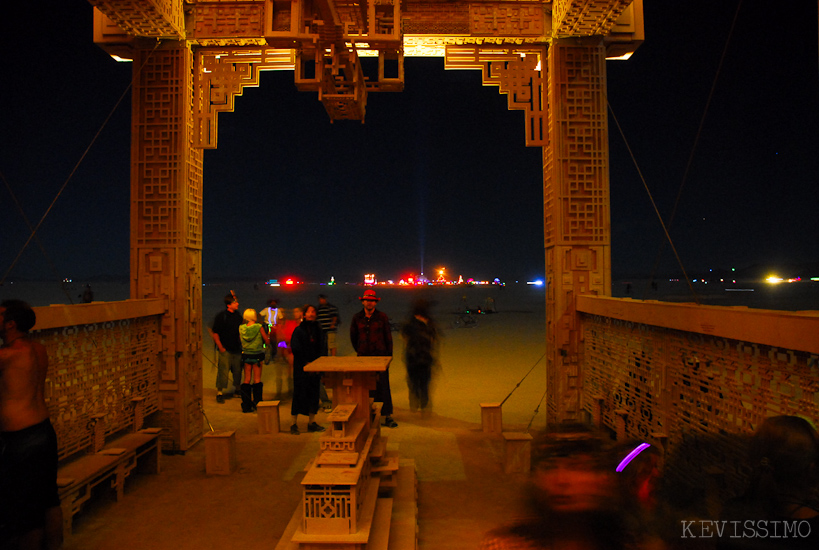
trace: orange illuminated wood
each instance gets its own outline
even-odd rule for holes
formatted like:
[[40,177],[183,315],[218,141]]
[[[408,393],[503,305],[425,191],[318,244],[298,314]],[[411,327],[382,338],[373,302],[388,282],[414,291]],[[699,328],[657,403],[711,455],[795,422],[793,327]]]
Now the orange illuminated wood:
[[385,371],[392,361],[392,357],[370,357],[348,356],[323,356],[303,367],[306,372],[323,372],[327,373],[336,372],[365,372],[375,373]]

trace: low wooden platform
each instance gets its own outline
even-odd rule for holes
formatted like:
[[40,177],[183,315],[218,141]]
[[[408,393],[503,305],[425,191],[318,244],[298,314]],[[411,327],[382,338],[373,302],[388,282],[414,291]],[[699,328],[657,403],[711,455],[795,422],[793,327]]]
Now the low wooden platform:
[[[374,505],[369,505],[373,512],[367,512],[367,519],[356,534],[347,536],[346,540],[338,535],[316,535],[308,536],[301,533],[302,517],[303,512],[301,503],[296,509],[275,550],[298,550],[302,548],[319,547],[325,550],[413,550],[417,549],[417,478],[414,460],[401,460],[396,475],[397,483],[395,488],[390,489],[390,496],[375,496],[381,493],[377,477],[371,480],[376,494],[371,494],[372,488],[369,489],[367,498],[376,500]],[[367,538],[362,536],[366,529]]]

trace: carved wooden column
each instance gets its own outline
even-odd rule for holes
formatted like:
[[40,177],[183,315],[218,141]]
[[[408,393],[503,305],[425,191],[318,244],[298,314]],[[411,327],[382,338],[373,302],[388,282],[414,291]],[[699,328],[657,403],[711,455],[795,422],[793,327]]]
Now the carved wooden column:
[[585,39],[555,39],[548,51],[548,144],[543,147],[545,264],[548,284],[546,298],[547,348],[548,422],[580,420],[580,392],[582,385],[581,333],[575,306],[576,296],[586,294],[611,295],[611,254],[609,172],[606,95],[605,50],[600,37]]
[[202,395],[201,311],[202,194],[202,150],[193,148],[193,55],[184,42],[163,42],[162,46],[153,50],[136,50],[133,65],[131,177],[131,298],[159,297],[168,299],[168,308],[162,324],[162,348],[159,380],[161,421],[164,431],[163,448],[184,451],[202,437],[203,423],[200,407]]

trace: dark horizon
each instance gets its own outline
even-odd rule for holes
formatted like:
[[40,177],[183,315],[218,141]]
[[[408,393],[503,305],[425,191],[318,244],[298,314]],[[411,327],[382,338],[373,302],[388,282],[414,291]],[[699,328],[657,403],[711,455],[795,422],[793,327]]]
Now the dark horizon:
[[[541,150],[524,146],[523,114],[506,110],[506,98],[493,87],[481,87],[479,71],[444,71],[443,60],[408,58],[405,92],[369,94],[366,124],[341,121],[331,124],[315,94],[295,91],[291,72],[263,72],[260,88],[246,88],[233,113],[219,114],[219,148],[205,151],[203,279],[241,276],[261,280],[292,275],[308,280],[355,281],[370,271],[385,279],[446,266],[450,272],[480,279],[530,280],[544,276]],[[720,61],[738,3],[698,0],[682,9],[656,2],[645,2],[645,40],[630,61],[607,62],[610,140],[612,277],[636,273],[681,274],[613,117],[618,120],[661,214],[668,221],[686,173],[670,234],[689,274],[766,263],[810,263],[819,258],[816,184],[819,162],[819,84],[816,4],[763,5],[744,2],[721,67]],[[37,237],[46,255],[33,240],[8,278],[72,279],[129,271],[130,99],[127,95],[61,194],[60,189],[130,81],[132,64],[117,64],[92,42],[91,6],[84,0],[56,3],[34,0],[19,5],[20,13],[2,20],[0,38],[8,54],[0,60],[3,75],[16,75],[24,85],[0,87],[0,170],[33,226],[59,194]],[[5,274],[27,237],[26,226],[4,185],[0,192],[0,278]],[[773,20],[788,20],[789,35],[759,34]],[[22,21],[37,21],[42,40],[33,40]],[[690,155],[704,114],[697,150]]]

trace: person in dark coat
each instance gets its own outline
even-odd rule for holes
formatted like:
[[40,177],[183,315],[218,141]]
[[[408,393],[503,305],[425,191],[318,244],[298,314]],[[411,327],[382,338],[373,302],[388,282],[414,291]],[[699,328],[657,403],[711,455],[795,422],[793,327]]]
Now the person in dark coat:
[[303,321],[294,329],[291,339],[291,347],[293,355],[293,369],[294,391],[291,407],[293,423],[290,429],[291,434],[299,434],[297,420],[299,414],[308,416],[307,432],[320,432],[326,429],[315,422],[315,415],[318,410],[320,398],[320,388],[321,374],[304,372],[304,366],[320,357],[323,349],[323,334],[320,326],[317,321],[317,309],[312,305],[306,305],[303,309]]
[[420,299],[415,301],[409,321],[402,329],[402,333],[405,343],[405,360],[409,393],[410,410],[416,411],[420,408],[422,412],[426,410],[430,403],[429,390],[434,366],[436,362],[435,356],[438,339],[438,331],[429,313],[429,304],[426,300]]

